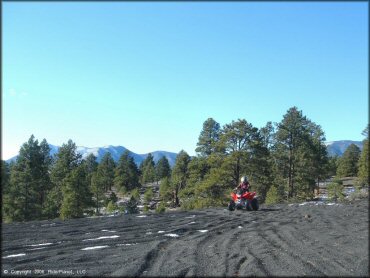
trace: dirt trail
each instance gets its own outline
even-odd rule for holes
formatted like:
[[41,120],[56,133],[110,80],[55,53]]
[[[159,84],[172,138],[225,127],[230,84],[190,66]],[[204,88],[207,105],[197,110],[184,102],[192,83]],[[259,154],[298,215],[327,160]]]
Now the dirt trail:
[[2,228],[2,274],[14,274],[18,271],[32,270],[32,276],[44,276],[35,274],[34,270],[42,270],[45,276],[72,276],[84,275],[93,276],[198,276],[248,276],[252,275],[265,276],[368,276],[369,261],[368,244],[369,233],[368,200],[362,200],[351,204],[330,205],[318,204],[261,206],[261,210],[254,212],[238,211],[230,212],[222,208],[207,209],[199,211],[164,213],[166,214],[131,215],[109,217],[77,219],[66,221],[37,221],[26,223],[5,224]]

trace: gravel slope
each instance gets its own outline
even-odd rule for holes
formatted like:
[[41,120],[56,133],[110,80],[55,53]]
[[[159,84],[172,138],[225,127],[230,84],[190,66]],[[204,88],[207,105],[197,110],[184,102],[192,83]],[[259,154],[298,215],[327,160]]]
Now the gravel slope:
[[361,200],[351,204],[325,205],[320,203],[266,206],[255,212],[239,211],[230,212],[222,208],[216,208],[197,211],[141,215],[123,215],[111,217],[77,219],[66,221],[38,221],[2,225],[2,275],[18,276],[30,270],[27,276],[81,276],[198,276],[248,276],[252,275],[265,276],[369,276],[369,233],[368,200]]

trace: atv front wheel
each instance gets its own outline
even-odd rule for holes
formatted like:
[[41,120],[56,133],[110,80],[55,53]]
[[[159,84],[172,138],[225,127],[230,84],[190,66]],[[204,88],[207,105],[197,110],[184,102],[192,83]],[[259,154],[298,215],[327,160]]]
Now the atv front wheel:
[[231,200],[228,206],[229,211],[234,211],[235,209],[235,203],[232,199],[232,202]]

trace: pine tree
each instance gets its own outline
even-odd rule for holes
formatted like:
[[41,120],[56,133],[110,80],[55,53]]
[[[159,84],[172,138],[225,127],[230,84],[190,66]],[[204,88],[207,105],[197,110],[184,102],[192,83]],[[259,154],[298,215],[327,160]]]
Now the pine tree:
[[208,156],[212,153],[216,151],[217,151],[217,146],[216,144],[219,140],[221,131],[220,130],[220,125],[212,118],[208,118],[203,124],[203,128],[199,136],[197,146],[198,147],[194,150],[202,156]]
[[242,164],[250,159],[252,139],[253,139],[258,129],[254,127],[244,119],[239,119],[238,121],[234,121],[230,124],[226,124],[223,128],[221,136],[221,141],[224,146],[228,159],[227,159],[230,163],[230,173],[232,176],[232,182],[231,186],[235,187],[238,185],[240,176],[247,170],[245,168],[246,166]]
[[360,157],[361,151],[358,146],[354,145],[356,144],[351,144],[346,150],[343,154],[343,155],[339,160],[337,172],[337,176],[340,177],[353,177],[357,176],[358,170],[358,162]]
[[156,177],[157,181],[158,181],[166,177],[170,177],[171,173],[171,168],[168,159],[164,156],[162,156],[158,161],[156,165],[155,164]]
[[67,174],[67,177],[63,179],[62,186],[62,190],[63,198],[61,208],[61,219],[76,218],[83,217],[83,213],[85,209],[92,205],[91,194],[89,190],[87,165],[81,164],[71,171],[71,173]]
[[77,152],[77,148],[75,143],[70,139],[67,144],[63,144],[56,155],[54,165],[52,166],[51,173],[52,188],[48,191],[45,204],[44,213],[48,218],[54,218],[59,217],[63,198],[62,189],[63,184],[65,184],[64,179],[75,169],[81,164],[82,155]]
[[171,201],[173,197],[173,193],[171,181],[170,177],[166,177],[161,180],[159,191],[159,194],[162,201],[163,202]]
[[7,162],[3,160],[1,160],[1,181],[2,195],[7,194],[9,191],[10,170],[9,166]]
[[[10,221],[25,221],[41,219],[42,215],[43,199],[46,189],[48,186],[48,172],[50,159],[48,151],[44,153],[38,142],[32,135],[28,141],[22,145],[17,159],[15,163],[11,168],[10,179],[3,205],[5,218]],[[43,144],[47,144],[45,140]]]
[[91,178],[90,190],[93,195],[94,202],[95,204],[96,214],[100,214],[100,208],[102,205],[101,203],[105,201],[105,193],[104,195],[105,189],[105,185],[104,183],[105,179],[103,175],[102,171],[100,167],[99,166],[97,171],[92,173]]
[[320,127],[311,121],[299,111],[297,107],[291,107],[283,117],[283,120],[277,124],[277,129],[274,135],[274,143],[272,147],[274,163],[276,164],[274,176],[281,182],[287,181],[288,198],[295,197],[303,198],[312,197],[315,186],[315,181],[318,181],[325,176],[327,167],[327,158],[326,149],[324,145],[324,135]]
[[107,191],[112,189],[112,187],[114,184],[115,168],[116,166],[114,161],[110,153],[108,151],[103,157],[99,164],[98,169],[99,175],[102,180],[102,184],[104,184],[104,191],[107,192]]
[[130,156],[128,151],[125,151],[122,155],[115,170],[115,174],[114,183],[117,188],[125,188],[126,191],[129,191],[135,188],[140,186],[139,181],[139,170],[136,165],[133,158]]
[[362,149],[358,164],[358,177],[361,185],[369,185],[369,132],[369,124],[367,127],[362,133],[365,137],[363,141],[363,149]]
[[153,157],[151,153],[149,153],[147,157],[145,159],[140,166],[140,170],[142,174],[142,184],[152,182],[154,182],[156,178],[155,173],[155,165]]
[[186,185],[186,181],[188,177],[188,170],[187,168],[190,161],[190,156],[183,150],[182,150],[178,153],[174,167],[172,171],[172,175],[171,178],[173,187],[173,200],[174,206],[179,206],[180,203],[178,194]]

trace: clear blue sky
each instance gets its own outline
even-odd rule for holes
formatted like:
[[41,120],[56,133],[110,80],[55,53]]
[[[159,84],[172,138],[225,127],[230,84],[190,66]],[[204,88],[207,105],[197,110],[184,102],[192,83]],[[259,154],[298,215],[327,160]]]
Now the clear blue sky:
[[361,133],[368,121],[368,2],[362,2],[261,2],[204,2],[200,3],[170,2],[109,2],[52,3],[30,2],[3,2],[2,19],[2,145],[3,158],[8,159],[17,153],[21,145],[33,134],[41,141],[45,137],[50,144],[61,145],[71,138],[78,146],[95,147],[107,145],[121,145],[137,153],[163,150],[178,152],[183,149],[193,156],[203,123],[210,116],[222,125],[242,117],[260,129],[268,121],[279,122],[290,107],[296,106],[311,120],[322,126],[328,140],[363,140]]

